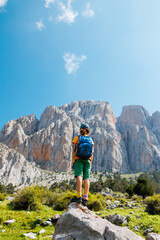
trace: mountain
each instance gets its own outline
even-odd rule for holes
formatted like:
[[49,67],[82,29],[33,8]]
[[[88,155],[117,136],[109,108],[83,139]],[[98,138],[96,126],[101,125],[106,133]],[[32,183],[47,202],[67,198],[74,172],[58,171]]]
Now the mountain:
[[34,114],[9,121],[2,129],[0,135],[0,142],[8,146],[8,149],[14,149],[15,152],[20,154],[30,163],[38,165],[42,169],[62,172],[71,170],[72,162],[72,140],[79,132],[79,128],[82,122],[88,123],[91,129],[91,136],[94,142],[94,158],[92,166],[92,171],[101,171],[127,173],[145,171],[160,170],[160,112],[155,112],[152,116],[141,106],[125,106],[122,111],[121,116],[116,119],[113,112],[112,108],[108,102],[94,101],[75,101],[70,104],[62,106],[58,108],[54,106],[48,106],[42,114],[39,121]]

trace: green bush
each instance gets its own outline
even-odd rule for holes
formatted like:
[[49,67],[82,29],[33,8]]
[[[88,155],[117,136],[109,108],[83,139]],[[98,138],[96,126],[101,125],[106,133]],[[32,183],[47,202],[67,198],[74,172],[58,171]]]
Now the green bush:
[[0,193],[5,193],[6,192],[6,188],[5,185],[4,185],[0,183]]
[[10,183],[6,186],[6,190],[7,194],[13,194],[15,190],[15,185],[14,187],[12,183]]
[[149,186],[148,185],[147,180],[145,179],[137,179],[137,184],[135,185],[133,190],[135,194],[142,196],[144,200],[145,197],[153,195],[153,191],[151,187]]
[[136,201],[138,203],[142,201],[143,200],[142,196],[134,195],[133,195],[131,199],[134,201]]
[[68,192],[60,195],[59,196],[53,206],[54,210],[62,211],[67,208],[68,204],[69,206],[70,201],[73,197],[75,194],[69,191]]
[[88,208],[91,210],[97,211],[104,210],[106,206],[106,198],[101,195],[102,194],[95,195],[89,194]]
[[159,215],[160,213],[160,194],[156,195],[155,195],[151,197],[149,197],[145,200],[146,206],[147,204],[145,211],[149,213],[149,214],[156,215],[156,214]]
[[122,198],[117,198],[118,202],[119,200],[121,204],[122,202],[122,204],[127,202],[127,200],[126,199],[121,197]]
[[26,187],[21,190],[18,191],[15,196],[14,200],[12,200],[9,204],[10,207],[15,210],[39,210],[41,207],[40,197],[38,195],[37,197],[37,192],[36,192],[34,187]]
[[4,201],[5,199],[5,195],[2,193],[0,193],[0,201]]
[[128,193],[130,197],[132,197],[134,193],[134,187],[131,183],[126,189],[126,191],[125,189],[126,193]]

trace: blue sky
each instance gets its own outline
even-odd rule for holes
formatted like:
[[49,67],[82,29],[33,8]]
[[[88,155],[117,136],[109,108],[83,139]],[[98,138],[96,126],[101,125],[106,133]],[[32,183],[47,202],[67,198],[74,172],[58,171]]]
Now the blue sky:
[[0,129],[9,120],[34,113],[39,118],[45,108],[49,105],[59,106],[70,103],[74,100],[92,100],[108,101],[111,105],[116,116],[119,116],[124,105],[143,105],[151,114],[160,109],[160,20],[160,0],[88,0],[0,0],[0,112]]

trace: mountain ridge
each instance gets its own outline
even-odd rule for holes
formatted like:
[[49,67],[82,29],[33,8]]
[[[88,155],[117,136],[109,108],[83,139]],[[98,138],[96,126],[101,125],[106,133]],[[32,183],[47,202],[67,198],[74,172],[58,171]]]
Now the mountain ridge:
[[109,172],[132,173],[144,171],[160,170],[160,112],[157,111],[151,115],[143,106],[137,105],[129,105],[123,107],[121,115],[116,119],[112,108],[108,101],[102,101],[85,100],[77,102],[73,101],[72,103],[63,105],[57,108],[51,105],[45,108],[39,120],[33,114],[10,121],[3,127],[0,133],[0,142],[1,142],[24,156],[26,160],[40,166],[42,169],[62,172],[71,170],[72,162],[72,138],[79,133],[79,127],[82,122],[87,122],[91,129],[91,135],[95,144],[95,150],[92,171],[96,172]]

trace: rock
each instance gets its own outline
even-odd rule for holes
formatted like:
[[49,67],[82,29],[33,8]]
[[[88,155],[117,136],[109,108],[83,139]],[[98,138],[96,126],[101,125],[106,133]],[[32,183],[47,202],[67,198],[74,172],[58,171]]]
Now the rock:
[[41,224],[44,226],[50,226],[48,225],[52,226],[52,222],[50,221],[45,221]]
[[[18,180],[14,180],[15,185],[19,185],[20,179],[25,184],[31,184],[37,176],[32,172],[31,176],[25,177],[22,171],[27,171],[28,167],[19,167],[20,159],[26,160],[39,166],[43,169],[62,172],[71,170],[72,162],[72,138],[78,134],[81,122],[87,122],[91,129],[91,136],[94,141],[94,160],[92,166],[92,171],[129,173],[128,172],[160,171],[160,162],[159,158],[160,154],[160,112],[155,112],[152,116],[141,106],[125,106],[122,111],[121,116],[116,120],[112,108],[108,102],[94,101],[90,100],[76,102],[56,108],[55,106],[48,106],[41,115],[40,121],[38,121],[34,114],[9,121],[2,129],[0,136],[0,142],[8,146],[10,151],[9,160],[8,159],[8,154],[4,153],[2,161],[0,159],[0,166],[2,170],[0,174],[0,180],[4,178],[5,185],[11,182],[15,174],[15,166],[19,169],[18,177],[21,172],[23,176]],[[7,175],[12,175],[8,180]],[[7,167],[8,162],[12,163]],[[13,153],[10,149],[15,150]],[[38,174],[41,175],[41,170]],[[12,170],[13,162],[14,165]]]
[[160,240],[160,234],[152,233],[148,233],[146,237],[146,240]]
[[25,236],[31,239],[36,239],[36,234],[31,232],[32,233],[28,233],[22,234]]
[[107,200],[106,202],[108,206],[109,205],[112,203],[111,200]]
[[137,225],[133,228],[137,231],[139,231],[139,226]]
[[14,197],[10,197],[8,196],[7,195],[6,200],[10,201],[14,200]]
[[128,214],[134,214],[134,212],[132,211]]
[[[47,174],[37,167],[32,163],[28,162],[23,155],[14,150],[9,148],[5,145],[1,143],[0,144],[0,170],[1,168],[0,175],[0,180],[2,184],[7,185],[11,183],[14,185],[28,185],[32,183],[33,183],[34,179],[37,178],[41,178]],[[11,199],[11,197],[8,198]]]
[[57,223],[55,227],[55,232],[53,236],[52,240],[64,240],[68,239],[85,240],[83,239],[92,240],[99,240],[103,239],[112,240],[142,240],[144,239],[138,236],[127,228],[125,227],[121,227],[117,226],[102,218],[98,216],[93,212],[89,210],[88,209],[88,208],[83,206],[76,203],[71,203],[68,207],[68,209],[62,214]]
[[153,232],[154,229],[152,228],[149,228],[145,229],[143,233],[145,234],[143,235],[148,235],[146,234]]
[[41,229],[39,232],[39,234],[42,234],[46,232],[46,230],[45,229]]
[[60,217],[60,215],[59,214],[55,214],[51,219],[52,224],[53,223],[56,223]]
[[127,224],[127,219],[122,215],[117,214],[109,216],[108,220],[112,223],[116,225],[121,226],[123,224]]
[[160,171],[160,163],[159,159],[160,151],[159,132],[158,123],[160,120],[160,114],[152,115],[152,118],[150,115],[142,106],[125,106],[122,111],[121,115],[118,119],[118,123],[117,125],[120,132],[125,143],[128,156],[128,159],[130,166],[131,171],[139,172],[144,171],[142,172],[155,171]]
[[4,223],[4,224],[9,225],[10,225],[15,222],[15,219],[11,219],[13,220],[6,220]]

